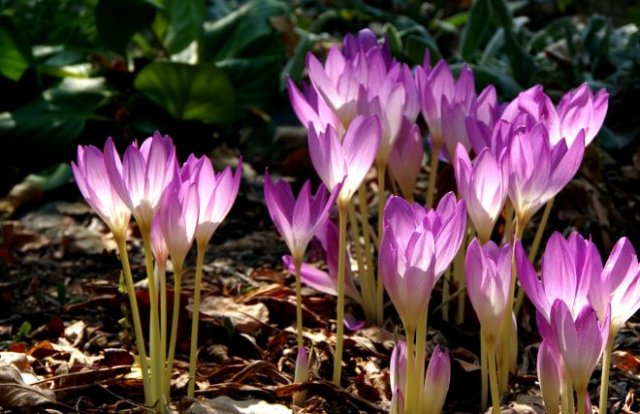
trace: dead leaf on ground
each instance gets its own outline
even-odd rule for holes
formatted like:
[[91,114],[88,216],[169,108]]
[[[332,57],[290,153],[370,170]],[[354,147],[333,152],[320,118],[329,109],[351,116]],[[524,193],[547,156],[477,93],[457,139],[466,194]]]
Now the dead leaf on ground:
[[216,398],[204,401],[196,401],[187,411],[188,413],[199,414],[292,414],[292,410],[280,404],[271,404],[264,401],[256,400],[251,400],[237,401],[225,396],[221,396]]
[[30,407],[48,404],[56,403],[55,395],[51,390],[47,390],[31,385],[27,385],[22,379],[20,371],[14,366],[10,364],[0,364],[0,406],[7,408]]
[[[225,318],[229,318],[236,330],[242,333],[246,333],[252,335],[256,335],[260,330],[263,325],[268,323],[269,319],[269,313],[267,307],[261,303],[257,303],[250,305],[237,303],[231,298],[210,296],[203,299],[201,304],[200,313],[213,319],[223,325]],[[191,305],[187,307],[191,312],[193,310]]]

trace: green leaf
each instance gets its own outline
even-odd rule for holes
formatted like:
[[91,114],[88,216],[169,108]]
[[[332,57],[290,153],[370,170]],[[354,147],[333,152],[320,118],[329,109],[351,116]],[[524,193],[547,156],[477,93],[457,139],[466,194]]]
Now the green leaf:
[[487,34],[489,27],[489,23],[491,20],[492,12],[490,0],[478,0],[474,2],[469,13],[468,23],[464,29],[462,36],[461,49],[461,53],[464,60],[471,61],[472,56],[477,52],[481,43]]
[[409,34],[404,42],[405,54],[413,64],[421,64],[423,63],[426,51],[428,49],[430,53],[430,59],[432,63],[442,58],[438,47],[434,39],[430,37],[426,37],[413,34]]
[[33,57],[30,49],[10,18],[6,16],[0,16],[0,74],[8,78],[13,81],[18,81],[26,70],[33,64]]
[[281,41],[278,37],[271,23],[271,18],[278,16],[288,16],[289,11],[285,3],[277,0],[251,0],[232,13],[214,22],[206,22],[204,26],[203,44],[201,57],[202,61],[215,62],[226,59],[272,54],[274,50],[282,50]]
[[279,93],[280,77],[279,69],[280,65],[277,59],[268,56],[266,57],[228,59],[217,63],[217,66],[225,71],[234,86],[235,95],[238,107],[243,109],[254,108],[266,108],[275,96]]
[[105,103],[109,95],[103,78],[86,79],[65,78],[60,83],[46,90],[35,100],[13,112],[0,113],[0,152],[6,160],[10,162],[43,156],[50,157],[61,154],[83,131],[86,121],[100,107]]
[[147,2],[142,0],[100,0],[95,9],[95,22],[98,34],[98,41],[103,45],[124,56],[129,41],[135,33],[150,26],[156,13],[156,8]]
[[162,40],[165,48],[171,54],[175,54],[183,50],[194,41],[201,39],[203,24],[206,18],[206,9],[204,0],[163,0],[163,7],[162,12],[157,15],[154,25],[156,32]]
[[50,191],[60,187],[68,182],[72,176],[72,171],[69,164],[65,162],[66,163],[59,163],[51,166],[40,172],[28,175],[25,179],[24,182],[36,188],[46,191]]
[[147,98],[166,110],[172,117],[178,120],[197,120],[210,123],[223,122],[230,122],[235,114],[235,97],[233,88],[228,77],[224,71],[212,64],[189,65],[175,62],[155,62],[144,68],[137,76],[134,82],[134,86],[145,94]]
[[496,67],[480,65],[472,65],[472,67],[478,88],[482,88],[487,85],[491,84],[495,85],[498,91],[503,99],[513,99],[519,92],[523,90],[522,86],[515,80],[501,69]]

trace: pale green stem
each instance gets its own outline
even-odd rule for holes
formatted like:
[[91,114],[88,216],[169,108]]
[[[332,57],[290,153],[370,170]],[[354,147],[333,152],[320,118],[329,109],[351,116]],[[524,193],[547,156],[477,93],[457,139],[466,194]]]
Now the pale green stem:
[[[164,388],[165,363],[166,363],[165,359],[167,354],[167,306],[166,283],[166,263],[162,263],[156,262],[157,278],[159,279],[160,289],[160,358],[162,362],[162,372],[163,378],[162,385]],[[168,399],[169,395],[165,395]]]
[[303,327],[302,299],[301,272],[301,267],[303,258],[300,254],[294,253],[293,261],[294,261],[295,276],[296,296],[296,323],[297,339],[298,351],[304,346]]
[[350,201],[349,208],[349,225],[351,232],[351,236],[354,247],[355,255],[358,266],[358,272],[361,288],[362,306],[365,313],[365,318],[369,324],[375,323],[375,313],[372,309],[375,304],[375,296],[373,288],[375,282],[368,278],[368,272],[365,266],[365,260],[363,248],[359,241],[359,235],[357,217],[353,200]]
[[344,314],[345,292],[345,276],[346,254],[346,240],[348,204],[338,201],[339,223],[339,247],[337,301],[337,315],[336,338],[336,348],[334,358],[333,382],[339,386],[341,376],[344,329]]
[[[381,242],[383,233],[384,209],[386,202],[385,183],[386,169],[386,165],[383,164],[378,167],[378,202],[379,200],[378,209],[378,243],[377,247],[379,252],[379,243]],[[378,318],[382,323],[384,304],[384,286],[382,278],[378,269],[376,285],[376,307],[378,311]]]
[[364,183],[358,188],[359,203],[362,226],[364,245],[364,255],[366,270],[366,278],[370,281],[371,287],[371,301],[370,306],[372,307],[375,318],[375,322],[380,326],[383,322],[383,309],[378,309],[377,303],[375,299],[375,280],[373,252],[373,247],[371,243],[371,236],[367,205],[366,192],[366,187]]
[[486,340],[483,331],[481,327],[480,335],[481,347],[480,346],[481,374],[481,411],[485,413],[487,408],[488,402],[487,398],[488,396],[488,368],[487,347]]
[[137,349],[138,349],[143,380],[143,386],[146,404],[152,407],[155,402],[155,396],[150,385],[148,363],[145,347],[145,343],[135,291],[126,245],[126,240],[124,236],[119,236],[114,233],[114,238],[117,245],[124,274],[126,287],[130,302],[132,318],[133,322]]
[[416,329],[405,324],[405,330],[407,350],[406,363],[405,396],[404,394],[405,402],[405,413],[418,413],[419,411],[415,404],[416,404],[416,387],[417,383],[416,379],[415,360],[415,339]]
[[204,260],[207,242],[197,243],[196,267],[193,306],[190,348],[189,367],[189,371],[188,398],[193,399],[195,395],[197,356],[197,348],[199,329],[199,320],[203,274]]
[[[457,283],[458,289],[466,289],[466,284],[464,272],[464,262],[466,250],[466,233],[461,245],[454,259],[453,267],[454,279]],[[466,295],[460,295],[457,299],[456,325],[461,325],[464,321],[465,315]]]
[[586,414],[586,406],[587,390],[585,389],[579,389],[581,390],[576,390],[577,406],[577,413],[580,414]]
[[487,343],[487,352],[489,369],[490,389],[491,387],[492,407],[493,405],[492,414],[501,414],[500,405],[500,397],[498,385],[497,371],[496,364],[496,360],[495,343]]
[[434,202],[436,187],[437,172],[438,168],[439,156],[441,149],[442,144],[435,144],[432,139],[433,146],[432,147],[432,153],[430,163],[430,168],[427,191],[426,198],[426,208],[433,208]]
[[565,385],[567,392],[567,402],[568,412],[572,414],[575,412],[575,409],[573,391],[574,391],[572,379],[571,378],[565,370]]
[[153,403],[157,405],[158,410],[162,413],[166,412],[166,406],[163,402],[163,391],[164,357],[160,354],[161,348],[160,340],[158,294],[156,284],[150,240],[150,229],[144,227],[140,227],[142,237],[148,286],[150,301],[149,339],[150,373],[150,384],[155,394],[156,401]]
[[424,313],[419,320],[416,332],[416,359],[415,363],[416,369],[416,377],[415,382],[418,383],[415,397],[416,403],[416,408],[420,411],[425,404],[423,400],[424,396],[425,371],[426,353],[426,343],[428,323],[428,307],[426,312]]
[[610,330],[605,350],[603,355],[602,364],[601,383],[600,387],[599,404],[598,408],[600,413],[606,413],[608,406],[608,394],[609,378],[611,362],[611,358],[615,337],[617,333],[614,327]]
[[182,263],[178,264],[174,263],[174,300],[169,349],[165,374],[165,395],[170,396],[171,377],[173,371],[173,367],[177,342],[177,333],[180,309],[181,289],[181,283]]
[[573,391],[572,389],[568,389],[567,386],[566,381],[563,381],[561,393],[561,402],[562,414],[573,414],[575,413],[569,411],[569,401],[570,395],[572,396]]
[[448,322],[449,320],[449,308],[451,281],[451,265],[446,270],[443,278],[442,293],[442,304],[441,302],[442,317],[443,321]]

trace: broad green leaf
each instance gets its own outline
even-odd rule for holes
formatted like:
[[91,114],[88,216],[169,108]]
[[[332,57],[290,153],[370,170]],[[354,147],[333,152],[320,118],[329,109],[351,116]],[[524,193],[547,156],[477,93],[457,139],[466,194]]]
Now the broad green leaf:
[[58,155],[62,152],[80,135],[84,128],[87,120],[101,106],[105,103],[109,95],[103,78],[85,79],[65,78],[58,84],[44,91],[38,98],[26,105],[12,112],[0,113],[0,147],[3,158],[9,162],[46,155],[51,156]]
[[33,62],[33,57],[28,46],[19,32],[8,16],[0,16],[0,74],[8,78],[13,81],[19,80],[25,71],[30,67]]
[[415,34],[409,34],[404,42],[405,54],[413,64],[423,64],[424,59],[427,48],[429,50],[431,63],[442,58],[438,47],[433,38],[420,36]]
[[72,176],[72,172],[69,164],[65,162],[66,163],[59,163],[51,166],[42,171],[28,175],[24,181],[27,184],[42,190],[45,191],[50,191],[60,187],[68,182]]
[[279,69],[281,65],[276,58],[268,56],[264,57],[228,59],[218,62],[217,66],[225,71],[234,86],[235,95],[238,107],[243,109],[254,108],[266,108],[268,105],[279,92],[279,80],[280,73]]
[[510,76],[502,69],[497,67],[478,65],[472,65],[472,66],[478,89],[484,88],[485,86],[493,83],[503,99],[513,99],[519,92],[523,90],[522,86]]
[[196,120],[213,123],[220,122],[230,122],[235,114],[235,96],[233,88],[228,77],[224,71],[212,64],[205,64],[191,65],[173,62],[155,62],[144,68],[137,76],[134,82],[135,87],[144,93],[147,98],[166,110],[172,117],[178,120]]
[[278,16],[287,16],[289,11],[285,3],[277,0],[253,0],[248,2],[234,12],[215,22],[206,22],[204,26],[204,34],[201,61],[215,62],[231,58],[273,54],[282,50],[282,43],[271,22],[272,18]]
[[100,0],[95,10],[95,19],[98,36],[98,41],[105,46],[118,53],[125,56],[128,42],[135,33],[150,26],[153,21],[156,12],[156,8],[147,2],[142,0]]
[[206,18],[206,13],[205,0],[161,0],[162,6],[161,10],[157,14],[153,24],[153,29],[162,42],[166,51],[170,54],[175,54],[181,51],[193,42],[201,39],[203,24]]
[[461,53],[464,60],[469,61],[478,50],[490,27],[489,23],[491,20],[492,12],[490,0],[476,0],[470,10],[467,24],[464,29],[462,36],[461,49]]

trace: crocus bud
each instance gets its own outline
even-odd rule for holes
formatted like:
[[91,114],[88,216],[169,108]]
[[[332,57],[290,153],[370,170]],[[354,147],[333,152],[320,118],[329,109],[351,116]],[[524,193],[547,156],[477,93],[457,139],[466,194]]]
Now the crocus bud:
[[115,237],[124,240],[131,215],[130,209],[123,201],[111,183],[106,168],[103,152],[93,146],[78,146],[77,153],[77,164],[72,161],[71,166],[78,188],[89,205],[101,218],[113,233]]
[[504,155],[498,158],[487,148],[483,149],[472,165],[466,150],[458,143],[454,161],[454,168],[458,191],[461,198],[465,200],[465,204],[470,218],[481,242],[486,243],[490,238],[495,224],[503,209],[507,196],[509,173]]
[[480,322],[487,343],[495,344],[498,339],[503,325],[508,303],[511,283],[511,247],[507,245],[499,247],[491,241],[482,246],[475,237],[468,247],[465,263],[465,277],[468,295]]
[[594,95],[587,83],[583,83],[578,88],[568,92],[563,96],[557,108],[560,126],[560,136],[556,140],[563,139],[567,140],[569,146],[574,141],[579,134],[581,130],[585,129],[585,144],[589,145],[593,140],[599,131],[603,123],[607,112],[609,95],[605,89],[601,89]]
[[451,371],[450,358],[448,352],[442,350],[437,345],[431,356],[426,373],[424,385],[424,404],[422,413],[427,414],[439,414],[442,410],[449,387]]
[[549,340],[543,340],[539,347],[537,358],[537,373],[544,402],[546,412],[550,414],[558,414],[562,387],[563,383],[562,362],[562,357],[559,352],[550,345]]
[[[303,346],[299,348],[296,360],[294,382],[298,384],[304,383],[308,381],[309,367],[309,357],[306,348]],[[298,406],[302,406],[306,398],[306,391],[300,391],[293,394],[293,403]]]
[[411,123],[405,119],[403,122],[398,138],[394,146],[389,159],[389,172],[398,184],[405,199],[412,201],[414,191],[418,176],[424,160],[424,151],[419,128],[417,124]]
[[391,403],[392,407],[391,412],[393,414],[404,414],[404,398],[407,373],[407,349],[405,341],[398,341],[391,354],[390,367],[390,385],[392,393],[392,399]]

